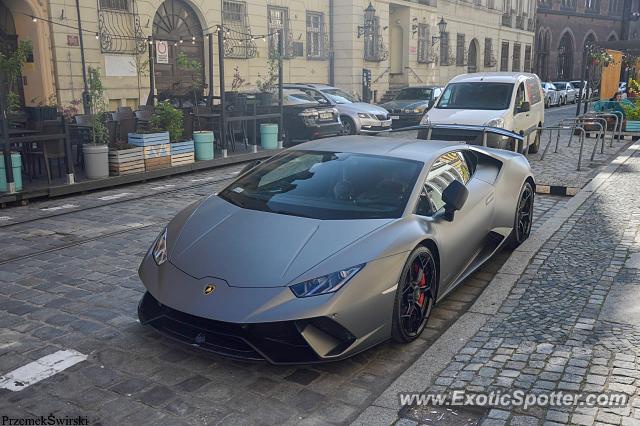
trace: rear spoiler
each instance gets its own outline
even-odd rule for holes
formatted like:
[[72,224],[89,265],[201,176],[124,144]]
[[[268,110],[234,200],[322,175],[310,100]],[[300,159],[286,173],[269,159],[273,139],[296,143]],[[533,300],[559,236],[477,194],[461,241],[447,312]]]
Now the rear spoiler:
[[[433,124],[431,125],[421,125],[405,127],[391,130],[390,133],[415,130],[431,130],[430,134],[436,133],[454,136],[456,131],[459,132],[479,133],[483,134],[487,133],[512,138],[518,141],[524,141],[524,137],[521,135],[501,128],[488,126],[451,124]],[[432,139],[430,136],[426,139]]]

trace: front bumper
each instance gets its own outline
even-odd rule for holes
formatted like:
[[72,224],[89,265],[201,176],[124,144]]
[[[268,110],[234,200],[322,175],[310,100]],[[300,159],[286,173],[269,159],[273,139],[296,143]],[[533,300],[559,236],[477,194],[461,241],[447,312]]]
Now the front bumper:
[[[407,253],[401,253],[371,262],[337,293],[297,299],[287,286],[270,288],[250,287],[232,287],[222,279],[207,277],[198,280],[180,270],[169,261],[158,267],[148,253],[140,266],[139,275],[148,291],[139,303],[138,314],[142,324],[149,325],[168,337],[222,356],[253,361],[264,360],[276,364],[311,363],[344,359],[390,338],[392,316],[395,293],[384,291],[396,283]],[[211,285],[216,289],[207,295],[203,289]]]
[[[454,131],[449,134],[440,134],[436,135],[432,133],[431,140],[440,140],[462,142],[469,145],[474,145],[483,146],[483,137],[482,132],[472,131],[474,132]],[[505,136],[489,133],[487,133],[487,146],[493,148],[498,148],[513,151],[515,147],[515,142],[512,138]],[[428,128],[423,128],[418,131],[417,139],[427,140],[428,132]]]
[[392,126],[392,119],[384,120],[370,119],[360,118],[360,133],[367,134],[373,134],[390,131]]
[[141,324],[149,325],[165,336],[181,342],[225,357],[249,361],[266,361],[276,364],[307,363],[320,362],[321,358],[306,339],[313,339],[314,344],[332,347],[327,356],[338,355],[355,342],[356,338],[346,329],[331,319],[323,317],[294,321],[286,321],[266,323],[240,324],[218,321],[187,314],[163,305],[147,291],[140,302],[138,308],[138,314]]
[[392,118],[392,128],[395,129],[403,128],[404,127],[415,126],[419,125],[422,118],[424,114],[392,114],[392,117],[398,117],[398,119]]

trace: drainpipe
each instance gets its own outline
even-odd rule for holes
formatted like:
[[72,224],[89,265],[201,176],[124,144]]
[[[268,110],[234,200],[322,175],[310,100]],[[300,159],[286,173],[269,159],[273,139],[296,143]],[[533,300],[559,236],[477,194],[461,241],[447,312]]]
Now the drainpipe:
[[84,114],[90,114],[89,93],[87,81],[86,68],[85,56],[84,51],[83,32],[82,27],[81,14],[79,0],[76,0],[76,7],[78,24],[78,28],[80,49],[82,69],[83,81],[84,89],[82,95]]
[[329,0],[329,77],[329,85],[335,86],[335,69],[334,46],[334,0]]

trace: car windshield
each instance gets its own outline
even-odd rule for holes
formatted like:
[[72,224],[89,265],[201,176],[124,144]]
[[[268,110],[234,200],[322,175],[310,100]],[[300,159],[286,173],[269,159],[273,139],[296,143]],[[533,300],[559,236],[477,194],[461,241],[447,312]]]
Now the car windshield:
[[395,100],[428,100],[432,99],[433,90],[430,88],[406,88],[402,89],[394,99]]
[[441,96],[436,108],[441,109],[459,109],[482,110],[501,110],[508,109],[510,105],[514,84],[510,83],[484,82],[462,82],[449,84]]
[[551,83],[543,83],[543,87],[546,89],[551,90],[556,90],[556,87]]
[[558,89],[562,90],[565,89],[567,83],[565,82],[555,82],[553,83]]
[[359,102],[359,99],[352,95],[345,92],[340,89],[334,88],[329,89],[325,89],[321,91],[330,98],[334,102],[338,104],[343,104]]
[[572,81],[571,83],[574,87],[578,89],[582,87],[583,86],[583,82],[579,81]]
[[398,218],[403,212],[423,165],[418,161],[388,157],[341,152],[287,151],[242,176],[218,195],[225,200],[242,208],[289,215],[329,220]]

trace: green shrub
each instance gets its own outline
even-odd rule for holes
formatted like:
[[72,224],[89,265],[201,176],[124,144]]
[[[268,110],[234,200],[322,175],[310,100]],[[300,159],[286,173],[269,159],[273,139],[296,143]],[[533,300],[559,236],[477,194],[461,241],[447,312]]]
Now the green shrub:
[[183,132],[184,120],[182,111],[171,105],[169,101],[163,101],[165,102],[160,102],[156,105],[154,114],[153,114],[149,124],[154,131],[168,131],[169,133],[171,142],[175,142],[181,140],[183,136]]

